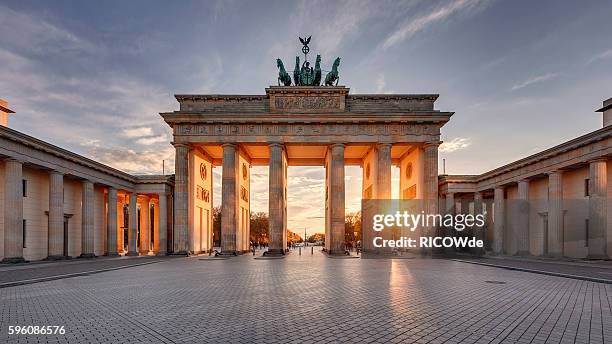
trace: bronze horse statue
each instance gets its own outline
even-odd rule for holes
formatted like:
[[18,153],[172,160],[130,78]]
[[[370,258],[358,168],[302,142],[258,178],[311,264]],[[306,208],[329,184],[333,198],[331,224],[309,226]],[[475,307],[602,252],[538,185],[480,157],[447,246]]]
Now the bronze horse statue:
[[338,69],[340,62],[340,57],[337,57],[334,62],[332,68],[332,70],[326,75],[325,80],[325,85],[328,86],[334,86],[334,82],[336,87],[338,84],[339,78],[339,74]]
[[282,81],[284,86],[290,86],[291,84],[291,79],[289,75],[286,71],[282,62],[280,58],[277,58],[277,67],[279,68],[278,85],[280,86]]
[[300,60],[299,56],[296,56],[296,60],[293,74],[294,76],[294,85],[299,86],[301,85],[300,66]]
[[321,82],[321,79],[322,73],[320,65],[321,61],[321,56],[317,54],[316,59],[314,71],[314,77],[313,86],[319,86]]

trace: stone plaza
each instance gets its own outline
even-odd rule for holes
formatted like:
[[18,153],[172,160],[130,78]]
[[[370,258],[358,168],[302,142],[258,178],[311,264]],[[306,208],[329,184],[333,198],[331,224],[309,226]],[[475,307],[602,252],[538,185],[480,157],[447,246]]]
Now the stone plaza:
[[[481,266],[440,259],[329,259],[318,247],[311,256],[309,249],[301,255],[294,251],[284,259],[255,259],[248,255],[219,260],[197,257],[166,259],[156,263],[91,275],[5,288],[0,288],[0,343],[56,343],[73,342],[106,343],[124,342],[135,343],[339,343],[604,343],[612,341],[612,285]],[[66,333],[60,336],[8,335],[6,330],[9,325],[38,325],[64,325]]]

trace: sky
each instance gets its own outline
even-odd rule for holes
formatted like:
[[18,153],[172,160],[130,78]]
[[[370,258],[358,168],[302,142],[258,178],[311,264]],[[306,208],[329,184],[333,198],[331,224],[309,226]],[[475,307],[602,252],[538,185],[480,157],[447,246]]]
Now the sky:
[[[12,128],[130,173],[161,174],[164,159],[167,173],[173,173],[174,154],[171,131],[157,113],[179,109],[173,94],[192,93],[264,94],[264,88],[277,82],[276,57],[290,63],[301,47],[297,37],[312,35],[311,54],[322,54],[324,70],[337,56],[341,57],[340,82],[354,93],[440,93],[435,109],[456,113],[442,129],[441,159],[445,160],[447,174],[479,174],[599,128],[602,117],[593,111],[612,95],[612,1],[518,0],[304,1],[21,1],[0,1],[0,94],[17,113],[10,119]],[[323,167],[289,169],[289,227],[314,232],[323,230]],[[267,168],[255,167],[252,172],[252,211],[267,211]],[[347,211],[357,211],[360,203],[361,170],[356,166],[347,168]],[[215,168],[216,195],[220,195],[220,168]]]

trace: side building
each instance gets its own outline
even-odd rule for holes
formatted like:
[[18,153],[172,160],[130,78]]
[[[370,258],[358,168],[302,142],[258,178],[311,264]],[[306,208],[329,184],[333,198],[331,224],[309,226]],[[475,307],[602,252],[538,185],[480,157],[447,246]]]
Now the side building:
[[612,195],[612,186],[608,181],[612,179],[612,98],[605,101],[603,107],[596,112],[603,112],[603,128],[479,175],[440,175],[439,181],[440,209],[448,213],[487,212],[487,224],[485,230],[474,234],[483,236],[487,250],[493,254],[601,259],[612,259],[612,202],[608,202]]
[[0,261],[13,262],[123,254],[132,255],[142,255],[165,254],[172,245],[172,208],[173,176],[134,176],[8,128],[8,117],[12,112],[3,100],[0,104],[0,218]]

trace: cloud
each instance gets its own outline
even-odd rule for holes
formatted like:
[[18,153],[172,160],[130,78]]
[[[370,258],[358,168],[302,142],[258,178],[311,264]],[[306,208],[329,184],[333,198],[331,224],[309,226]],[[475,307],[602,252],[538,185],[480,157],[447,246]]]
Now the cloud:
[[170,174],[174,173],[174,161],[175,153],[174,148],[170,146],[160,150],[147,150],[139,151],[114,147],[110,147],[94,146],[88,150],[88,155],[92,157],[99,162],[128,173],[135,174],[162,174],[162,160],[165,160],[165,174]]
[[132,138],[135,137],[149,136],[153,134],[152,128],[150,127],[136,127],[138,128],[133,128],[125,129],[122,131],[124,136]]
[[590,59],[588,60],[587,65],[588,65],[594,62],[601,60],[612,58],[612,49],[608,49],[594,56]]
[[162,134],[162,135],[147,137],[140,138],[136,140],[136,143],[142,145],[152,145],[158,143],[166,143],[169,141],[167,137],[167,136]]
[[449,153],[450,153],[464,149],[470,146],[471,144],[471,139],[469,138],[462,138],[458,137],[446,142],[444,142],[440,145],[439,150],[440,152]]
[[489,2],[478,0],[456,0],[437,8],[432,11],[410,19],[402,24],[399,28],[387,37],[382,44],[383,49],[387,49],[405,40],[410,38],[417,33],[425,29],[433,24],[446,21],[454,15],[465,12],[469,12],[483,8],[485,6],[479,6],[483,4],[487,5]]
[[534,84],[550,80],[558,77],[562,74],[560,73],[549,73],[545,74],[532,77],[522,82],[516,84],[512,86],[511,90],[513,91],[518,90],[531,85]]

